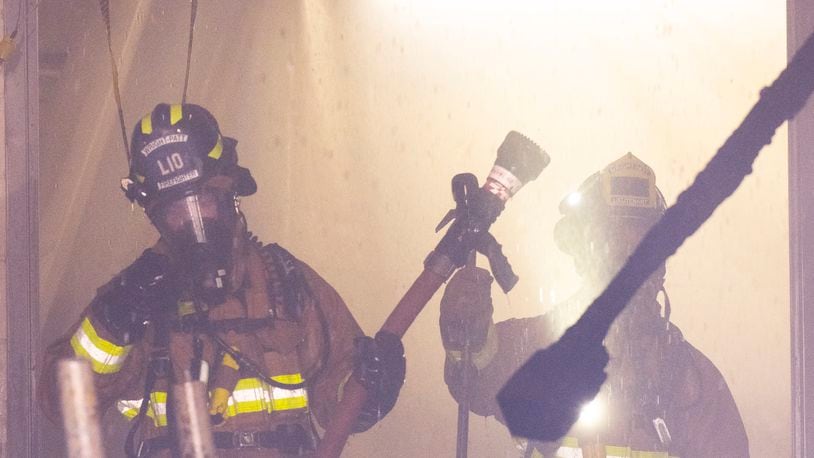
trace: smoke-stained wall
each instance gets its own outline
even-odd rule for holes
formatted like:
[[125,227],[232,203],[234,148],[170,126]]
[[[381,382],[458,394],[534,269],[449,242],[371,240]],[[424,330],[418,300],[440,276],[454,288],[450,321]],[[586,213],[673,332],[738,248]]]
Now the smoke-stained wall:
[[[534,6],[527,2],[386,1],[306,2],[200,2],[187,101],[207,106],[219,120],[224,134],[238,138],[241,163],[251,168],[260,186],[257,194],[242,201],[252,231],[268,242],[277,241],[314,267],[340,291],[365,331],[373,334],[419,272],[423,258],[440,238],[432,229],[451,205],[449,178],[466,170],[484,178],[506,133],[514,128],[536,140],[553,157],[550,167],[511,202],[493,230],[522,281],[507,297],[495,289],[496,319],[541,314],[575,290],[579,282],[569,258],[557,250],[551,236],[561,198],[591,174],[629,150],[652,166],[669,203],[686,187],[785,64],[785,2],[684,1],[550,2]],[[135,258],[156,236],[138,208],[133,210],[117,189],[126,167],[111,84],[104,28],[95,2],[41,2],[43,46],[68,51],[61,71],[43,79],[42,124],[42,314],[45,340],[64,332],[100,285]],[[668,264],[667,287],[673,307],[673,318],[687,338],[715,362],[729,383],[746,423],[753,456],[785,456],[790,453],[786,140],[783,130],[758,159],[754,173]],[[372,431],[351,439],[346,456],[454,456],[456,408],[443,383],[443,352],[437,327],[439,293],[404,337],[408,360],[407,381],[396,409]],[[180,102],[186,54],[189,2],[111,1],[113,39],[128,129],[158,102]],[[493,419],[472,418],[471,456],[515,456],[507,431]]]

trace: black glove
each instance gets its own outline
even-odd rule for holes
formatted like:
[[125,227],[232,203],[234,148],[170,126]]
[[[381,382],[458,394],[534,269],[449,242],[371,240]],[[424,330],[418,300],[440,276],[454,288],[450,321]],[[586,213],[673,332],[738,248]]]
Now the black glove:
[[125,345],[140,339],[143,334],[146,322],[153,315],[177,303],[180,293],[180,288],[171,270],[169,257],[148,249],[133,263],[110,282],[99,289],[92,303],[92,311],[120,343]]
[[489,327],[492,321],[493,307],[491,297],[491,285],[493,278],[487,270],[472,266],[468,266],[459,270],[448,283],[441,301],[439,322],[443,344],[446,350],[457,351],[462,351],[468,338],[471,352],[476,353],[482,349],[486,341]]
[[353,431],[358,432],[366,431],[382,418],[394,407],[405,378],[406,362],[404,355],[404,349],[400,338],[395,334],[384,331],[379,331],[374,338],[366,336],[355,339],[354,378],[367,389],[368,395]]

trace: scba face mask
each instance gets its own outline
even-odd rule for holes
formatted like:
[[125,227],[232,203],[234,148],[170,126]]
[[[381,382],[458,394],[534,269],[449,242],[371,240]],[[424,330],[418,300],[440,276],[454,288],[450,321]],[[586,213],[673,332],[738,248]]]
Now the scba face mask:
[[230,287],[228,279],[231,268],[236,229],[239,218],[235,194],[224,190],[206,187],[201,188],[172,198],[165,198],[156,202],[147,209],[147,214],[171,249],[177,260],[181,276],[190,288],[194,297],[209,305],[217,305],[224,302]]

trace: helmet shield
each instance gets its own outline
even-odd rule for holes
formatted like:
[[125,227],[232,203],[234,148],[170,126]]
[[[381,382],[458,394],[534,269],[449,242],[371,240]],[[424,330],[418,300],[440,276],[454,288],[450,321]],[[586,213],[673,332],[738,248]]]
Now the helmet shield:
[[560,204],[560,210],[563,216],[555,227],[555,240],[561,249],[574,257],[581,274],[597,281],[597,287],[602,287],[621,267],[647,232],[664,213],[666,206],[663,196],[656,186],[655,174],[650,167],[631,153],[627,153],[584,181],[576,191],[567,196]]
[[631,152],[610,164],[599,173],[599,191],[604,204],[611,215],[645,219],[657,219],[664,211],[663,199],[655,184],[655,174],[649,166],[637,158]]
[[136,177],[144,186],[150,195],[157,195],[167,193],[183,192],[193,186],[204,177],[204,162],[189,141],[189,135],[182,133],[170,133],[152,141],[139,151],[135,152],[138,156],[133,160],[141,162],[139,169],[143,170],[144,175]]
[[223,190],[202,186],[196,190],[160,199],[149,205],[146,212],[161,235],[167,242],[178,261],[180,270],[197,298],[211,305],[216,305],[224,301],[229,288],[228,281],[228,273],[231,269],[231,255],[235,237],[235,231],[238,215],[235,205],[234,194]]

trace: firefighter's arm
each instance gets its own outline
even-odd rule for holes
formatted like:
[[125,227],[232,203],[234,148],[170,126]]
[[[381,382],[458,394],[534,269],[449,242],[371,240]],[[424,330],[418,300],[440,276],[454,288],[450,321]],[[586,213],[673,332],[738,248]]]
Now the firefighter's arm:
[[88,360],[96,374],[111,374],[119,371],[133,344],[139,342],[143,337],[147,321],[154,314],[175,304],[179,296],[178,288],[170,273],[170,263],[168,257],[149,248],[133,263],[107,284],[100,288],[70,340],[70,344],[76,356]]
[[91,303],[84,311],[78,323],[73,326],[66,337],[52,344],[47,350],[40,382],[40,392],[48,399],[46,409],[54,413],[59,401],[54,395],[57,391],[56,366],[60,358],[75,357],[88,361],[94,374],[94,381],[100,401],[100,407],[104,408],[117,388],[118,375],[127,361],[135,344],[142,339],[150,313],[175,303],[177,299],[176,287],[170,282],[168,258],[153,250],[146,250],[137,260],[108,283],[100,288]]
[[368,397],[353,432],[360,432],[369,428],[388,413],[394,406],[404,380],[406,364],[400,338],[392,334],[380,333],[374,338],[366,337],[339,294],[312,270],[303,264],[299,264],[313,296],[312,304],[307,307],[303,317],[308,333],[321,333],[324,337],[316,340],[326,343],[318,348],[322,357],[319,370],[309,370],[304,374],[307,382],[310,378],[309,401],[319,424],[324,428],[335,411],[348,380],[353,377],[368,388]]
[[128,379],[134,375],[132,370],[126,370],[125,366],[135,368],[144,357],[140,349],[134,351],[134,344],[122,345],[96,320],[91,305],[82,314],[80,320],[71,327],[67,335],[49,345],[44,354],[44,359],[38,382],[38,399],[40,406],[52,421],[59,422],[60,410],[59,393],[57,369],[59,361],[65,358],[77,358],[87,360],[92,370],[99,411],[103,412],[119,395],[120,391],[127,386]]

